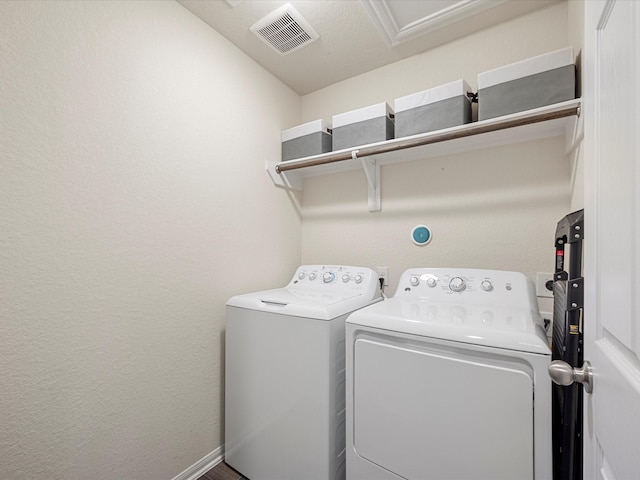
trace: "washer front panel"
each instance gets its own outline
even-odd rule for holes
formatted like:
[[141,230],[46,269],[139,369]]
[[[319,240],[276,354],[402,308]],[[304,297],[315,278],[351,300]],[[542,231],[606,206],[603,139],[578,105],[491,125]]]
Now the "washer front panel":
[[304,320],[294,317],[227,306],[225,408],[225,461],[245,476],[252,479],[266,479],[309,478],[331,480],[343,479],[345,421],[344,316],[328,321]]

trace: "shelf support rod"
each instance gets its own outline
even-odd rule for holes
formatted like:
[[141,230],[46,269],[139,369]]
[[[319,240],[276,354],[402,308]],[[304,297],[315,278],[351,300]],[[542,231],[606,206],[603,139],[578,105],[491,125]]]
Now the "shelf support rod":
[[299,172],[290,172],[288,173],[278,172],[276,163],[267,161],[265,164],[265,168],[268,174],[275,185],[289,190],[292,189],[302,191],[303,189],[303,179],[299,176]]
[[368,187],[368,208],[370,212],[379,211],[381,210],[380,179],[380,167],[375,158],[366,159],[364,158],[358,158],[357,153],[358,155],[359,150],[355,150],[351,152],[352,160],[360,160],[362,166],[367,179]]

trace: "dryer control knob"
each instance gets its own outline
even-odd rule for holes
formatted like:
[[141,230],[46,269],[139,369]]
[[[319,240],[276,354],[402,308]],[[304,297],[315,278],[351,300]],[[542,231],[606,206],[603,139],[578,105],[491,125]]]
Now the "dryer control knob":
[[331,272],[327,272],[325,273],[324,273],[322,278],[324,283],[328,283],[332,282],[335,278],[335,275]]
[[449,285],[450,289],[455,292],[461,292],[465,290],[466,288],[466,283],[463,278],[459,277],[454,277],[450,280]]
[[415,277],[411,277],[410,282],[412,286],[418,286],[420,282],[420,280],[419,278],[414,276]]
[[304,272],[300,272],[298,275],[298,279],[301,280],[305,278],[306,274]]
[[482,289],[483,290],[488,292],[489,291],[493,290],[493,286],[491,281],[489,280],[483,280],[480,285]]
[[342,276],[342,280],[344,283],[348,283],[350,279],[348,275],[346,274]]
[[309,280],[313,281],[314,280],[317,278],[317,274],[314,272],[313,272],[309,274]]
[[427,285],[432,288],[436,286],[437,284],[437,280],[433,277],[429,277],[427,280]]
[[358,284],[362,282],[363,280],[363,279],[362,275],[358,274],[355,277],[355,282]]

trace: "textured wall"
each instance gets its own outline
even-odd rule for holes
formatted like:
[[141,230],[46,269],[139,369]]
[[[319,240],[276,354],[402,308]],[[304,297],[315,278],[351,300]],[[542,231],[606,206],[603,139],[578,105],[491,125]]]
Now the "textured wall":
[[[373,266],[389,266],[391,284],[386,293],[393,294],[400,274],[407,268],[420,266],[486,268],[521,271],[534,279],[537,271],[553,271],[554,252],[553,247],[555,224],[566,212],[569,200],[568,180],[569,165],[564,153],[564,139],[559,138],[411,162],[382,168],[382,211],[369,213],[367,209],[367,189],[363,171],[355,171],[307,179],[305,185],[303,236],[303,263],[350,263]],[[416,224],[427,224],[434,235],[429,245],[418,247],[411,242],[410,231]],[[332,195],[327,197],[327,183],[331,183]]]
[[280,130],[299,121],[300,98],[177,3],[164,1],[2,2],[0,9],[0,479],[95,479],[134,480],[171,478],[222,445],[224,303],[230,295],[286,283],[300,260],[300,218],[287,193],[274,188],[264,170],[264,160],[278,161]]
[[[521,145],[478,150],[471,152],[382,167],[382,212],[367,212],[367,191],[365,174],[360,170],[305,180],[302,240],[302,263],[348,263],[390,267],[390,285],[386,292],[393,295],[399,276],[406,268],[424,266],[451,266],[519,270],[535,279],[535,272],[552,272],[554,265],[553,237],[556,223],[570,209],[570,163],[565,154],[564,141],[558,138]],[[461,78],[466,79],[474,89],[479,72],[567,46],[567,4],[564,2],[460,39],[427,52],[342,82],[302,97],[303,121],[321,118],[332,119],[330,115],[384,101],[392,105],[395,98]],[[425,247],[414,246],[410,239],[411,227],[424,223],[433,229],[433,241]]]

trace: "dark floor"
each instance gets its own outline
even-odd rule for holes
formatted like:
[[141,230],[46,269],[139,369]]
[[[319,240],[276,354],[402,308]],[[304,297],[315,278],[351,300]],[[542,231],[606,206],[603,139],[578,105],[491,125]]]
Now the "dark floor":
[[248,480],[239,473],[234,470],[223,462],[221,462],[198,479],[199,480]]

